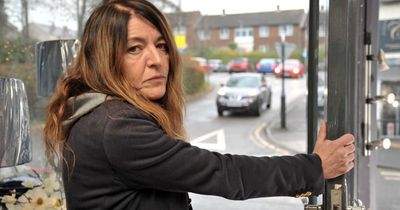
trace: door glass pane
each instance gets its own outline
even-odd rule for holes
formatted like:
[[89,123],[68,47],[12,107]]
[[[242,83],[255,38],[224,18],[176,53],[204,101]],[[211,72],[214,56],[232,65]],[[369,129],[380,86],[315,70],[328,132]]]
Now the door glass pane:
[[[307,30],[306,25],[309,0],[276,0],[266,3],[260,0],[240,0],[236,1],[226,0],[151,0],[167,17],[184,63],[184,76],[185,90],[188,97],[185,125],[192,144],[217,152],[245,155],[268,156],[302,153],[306,151],[306,75]],[[16,167],[0,168],[0,181],[10,177],[20,176],[24,173],[31,173],[34,168],[40,175],[52,170],[45,156],[42,131],[46,114],[46,107],[56,81],[55,77],[49,77],[44,81],[37,69],[36,59],[38,55],[37,46],[46,46],[36,44],[51,40],[57,45],[65,46],[69,49],[75,49],[74,41],[79,39],[91,10],[106,0],[93,0],[89,1],[75,0],[54,1],[46,0],[0,0],[0,77],[12,77],[24,81],[28,99],[32,145],[32,162]],[[259,107],[243,110],[223,110],[223,116],[219,117],[216,102],[220,85],[226,83],[230,77],[229,71],[244,71],[265,73],[263,85],[256,86],[264,92]],[[249,209],[262,209],[266,207],[273,209],[304,209],[300,199],[288,197],[251,199],[246,201],[236,202],[217,197],[191,194],[194,209]],[[320,43],[320,72],[326,71],[326,33],[321,32]],[[283,87],[282,78],[274,74],[281,63],[282,57],[287,64],[296,63],[284,77],[294,77],[286,79]],[[287,117],[287,130],[280,129],[281,94],[286,96]],[[50,59],[57,68],[52,69],[50,73],[61,73],[67,64]],[[251,95],[241,97],[247,102],[253,100],[256,90],[244,90]],[[190,63],[192,57],[204,61],[196,65]],[[321,23],[321,28],[327,29],[328,20],[324,19]],[[266,130],[272,131],[275,136],[263,137]],[[3,120],[4,116],[0,115],[0,126],[5,127]],[[285,53],[281,53],[282,41],[286,47]],[[321,11],[321,16],[326,16],[326,6]],[[286,26],[283,39],[281,26]],[[322,84],[327,79],[322,75]],[[40,94],[44,89],[47,94]],[[46,52],[42,55],[48,55],[52,53]],[[321,105],[325,109],[325,101]],[[288,141],[277,141],[284,139]]]
[[[400,173],[400,165],[399,161],[400,155],[400,106],[399,108],[400,95],[400,15],[398,11],[400,10],[400,0],[381,0],[379,7],[378,37],[379,41],[378,69],[377,90],[377,95],[386,96],[385,100],[377,103],[377,127],[378,139],[383,139],[387,138],[391,139],[391,146],[389,150],[382,149],[376,150],[375,154],[377,159],[377,170],[375,174],[376,182],[376,209],[396,209],[400,205],[398,191],[400,187],[399,175]],[[383,192],[388,196],[381,196]]]

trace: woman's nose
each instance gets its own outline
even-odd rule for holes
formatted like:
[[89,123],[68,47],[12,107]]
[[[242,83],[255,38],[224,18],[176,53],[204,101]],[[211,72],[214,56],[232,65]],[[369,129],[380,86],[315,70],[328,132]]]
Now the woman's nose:
[[161,61],[161,56],[159,51],[156,46],[151,46],[148,48],[147,57],[147,61],[146,61],[148,66],[150,67],[156,65],[156,66],[160,65]]

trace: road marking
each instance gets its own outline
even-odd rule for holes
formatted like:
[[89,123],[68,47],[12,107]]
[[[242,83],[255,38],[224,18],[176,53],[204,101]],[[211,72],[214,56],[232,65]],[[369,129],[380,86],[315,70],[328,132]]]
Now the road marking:
[[269,142],[265,139],[261,137],[261,131],[266,128],[266,123],[262,123],[260,126],[255,129],[253,133],[252,133],[256,140],[263,145],[268,148],[274,151],[278,154],[283,155],[289,155],[290,153],[288,150],[281,148],[276,145],[273,144]]
[[[198,147],[211,150],[217,150],[224,151],[226,148],[226,143],[225,138],[224,129],[221,129],[214,131],[201,136],[194,139],[190,141],[191,144]],[[216,140],[216,142],[215,143],[203,142],[207,140],[208,141],[212,140]]]

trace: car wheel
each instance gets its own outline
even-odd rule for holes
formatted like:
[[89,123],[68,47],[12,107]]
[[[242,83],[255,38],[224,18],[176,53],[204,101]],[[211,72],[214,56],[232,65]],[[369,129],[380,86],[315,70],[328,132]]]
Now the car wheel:
[[270,109],[271,107],[272,97],[272,93],[270,93],[267,106],[267,109]]
[[223,116],[223,110],[219,108],[217,108],[218,116],[221,117]]
[[253,114],[256,116],[260,116],[263,110],[263,104],[261,100],[259,99],[257,99],[257,106],[254,107]]

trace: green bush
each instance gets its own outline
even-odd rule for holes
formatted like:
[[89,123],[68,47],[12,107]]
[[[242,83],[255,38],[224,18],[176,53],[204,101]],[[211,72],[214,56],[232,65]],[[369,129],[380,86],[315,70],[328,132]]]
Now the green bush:
[[247,57],[249,60],[253,65],[257,64],[260,59],[265,58],[278,58],[278,54],[274,51],[263,52],[259,51],[253,51],[245,54],[244,57]]
[[295,49],[291,54],[289,57],[289,58],[294,59],[298,59],[303,63],[304,63],[304,59],[301,52],[297,49]]
[[210,53],[209,58],[221,59],[225,64],[229,62],[231,60],[240,56],[239,52],[230,48],[216,48]]
[[205,77],[203,71],[200,67],[197,62],[191,60],[189,56],[182,56],[183,64],[183,82],[185,94],[190,96],[195,94],[203,90],[206,84]]
[[22,63],[33,62],[34,60],[34,51],[35,41],[26,41],[21,38],[18,38],[14,40],[6,40],[0,41],[0,63]]

